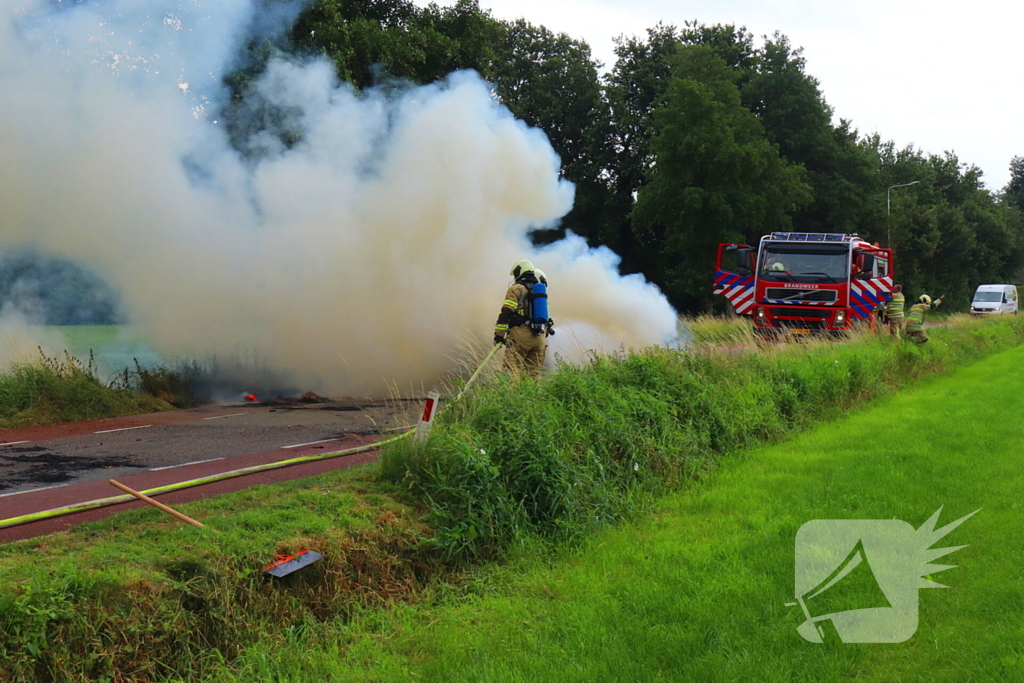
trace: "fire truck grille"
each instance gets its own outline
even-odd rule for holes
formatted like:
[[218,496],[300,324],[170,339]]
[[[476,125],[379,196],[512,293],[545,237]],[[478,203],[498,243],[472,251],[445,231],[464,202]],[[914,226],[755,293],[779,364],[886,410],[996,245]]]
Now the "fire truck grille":
[[779,328],[826,329],[827,329],[827,321],[823,320],[798,320],[776,319],[775,322]]
[[790,316],[806,318],[829,318],[832,314],[831,309],[809,308],[795,308],[769,307],[768,312],[773,316]]
[[808,289],[786,288],[767,288],[765,298],[772,300],[788,300],[797,301],[836,302],[838,294],[835,290]]

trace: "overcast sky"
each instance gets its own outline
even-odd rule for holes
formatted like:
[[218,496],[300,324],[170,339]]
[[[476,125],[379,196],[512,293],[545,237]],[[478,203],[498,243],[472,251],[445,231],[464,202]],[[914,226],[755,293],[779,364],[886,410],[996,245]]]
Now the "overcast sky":
[[822,91],[838,118],[849,119],[862,134],[877,133],[901,147],[912,144],[928,153],[955,152],[961,161],[981,167],[988,189],[1000,190],[1009,178],[1008,164],[1014,155],[1024,155],[1024,129],[1018,124],[1024,105],[1020,50],[1024,5],[1011,1],[978,0],[954,3],[947,0],[864,0],[840,2],[817,0],[479,0],[499,19],[523,18],[589,42],[595,57],[610,69],[614,62],[613,37],[622,34],[641,35],[660,20],[679,25],[691,18],[707,24],[728,23],[745,26],[757,37],[779,31],[787,35],[795,47],[804,46],[808,72],[819,80]]

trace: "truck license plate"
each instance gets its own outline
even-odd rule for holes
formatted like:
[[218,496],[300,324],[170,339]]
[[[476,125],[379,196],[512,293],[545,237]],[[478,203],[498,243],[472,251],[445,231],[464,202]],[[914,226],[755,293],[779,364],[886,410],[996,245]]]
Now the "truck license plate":
[[811,330],[804,328],[791,328],[790,330],[791,334],[810,334]]

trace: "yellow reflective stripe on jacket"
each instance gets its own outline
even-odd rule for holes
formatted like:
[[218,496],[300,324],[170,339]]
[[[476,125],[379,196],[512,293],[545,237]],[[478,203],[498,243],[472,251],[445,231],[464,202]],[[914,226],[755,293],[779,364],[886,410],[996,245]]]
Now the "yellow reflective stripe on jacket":
[[923,325],[925,316],[930,309],[937,308],[941,303],[942,299],[936,299],[931,304],[919,303],[912,306],[906,320],[906,329],[910,331],[919,331],[923,330]]
[[906,320],[906,328],[908,331],[923,330],[923,326],[924,318],[929,306],[923,303],[919,303],[912,306]]
[[526,304],[528,293],[527,287],[517,283],[514,283],[508,288],[494,329],[496,337],[504,337],[510,332],[511,328],[509,324],[512,320],[513,316],[518,316],[525,317]]
[[893,293],[890,301],[887,302],[886,307],[887,316],[891,319],[900,318],[904,318],[905,296],[901,293]]
[[512,309],[517,315],[525,315],[526,307],[526,301],[528,293],[527,288],[523,285],[517,283],[512,285],[508,288],[503,306]]

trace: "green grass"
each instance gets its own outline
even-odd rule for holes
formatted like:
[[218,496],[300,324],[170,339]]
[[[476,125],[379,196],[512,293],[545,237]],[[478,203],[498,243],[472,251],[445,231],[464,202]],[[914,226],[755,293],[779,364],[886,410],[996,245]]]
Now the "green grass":
[[[0,369],[0,429],[153,412],[170,408],[172,394],[147,390],[140,386],[141,373],[134,371],[126,376],[124,370],[136,367],[133,358],[151,364],[159,359],[129,326],[105,326],[51,326],[38,328],[47,344],[40,352],[17,359]],[[158,367],[154,372],[168,370]]]
[[[444,572],[422,557],[420,537],[425,533],[414,510],[386,493],[364,466],[304,480],[268,485],[174,507],[206,524],[203,529],[183,524],[152,507],[126,512],[58,534],[0,546],[0,681],[151,681],[186,674],[199,681],[210,667],[228,660],[259,639],[273,640],[283,633],[303,633],[322,621],[343,617],[366,605],[402,599]],[[327,558],[282,581],[269,581],[261,571],[275,556],[306,548],[321,551]]]
[[[645,515],[660,493],[698,486],[744,451],[792,437],[871,399],[893,394],[914,381],[1021,343],[1024,329],[1018,321],[967,321],[936,329],[928,346],[894,343],[885,337],[863,335],[846,344],[803,344],[730,354],[660,350],[598,358],[585,368],[567,367],[541,382],[500,378],[478,387],[444,413],[427,444],[390,449],[380,467],[364,471],[361,482],[330,475],[181,506],[223,533],[184,528],[154,511],[134,513],[28,544],[0,547],[0,658],[17,681],[204,680],[211,672],[228,669],[243,651],[241,680],[302,680],[329,665],[338,670],[393,656],[391,634],[430,623],[461,605],[466,608],[515,578],[482,560],[568,553],[617,522]],[[257,574],[271,548],[284,551],[305,545],[324,550],[327,560],[293,586],[266,584]],[[709,557],[739,565],[749,548],[707,549]],[[740,529],[773,529],[767,514],[738,522]],[[443,656],[410,644],[411,666]],[[699,609],[705,597],[684,590],[677,607]],[[635,558],[614,569],[632,577],[645,566]],[[671,603],[662,595],[637,593],[631,600]],[[466,582],[449,581],[468,564],[477,567]],[[537,596],[546,601],[559,584],[542,583]],[[740,513],[760,503],[753,497],[733,503]],[[408,600],[415,606],[385,611],[380,605]],[[690,564],[705,572],[712,564],[696,555]],[[506,601],[526,589],[518,586],[504,593]],[[640,578],[636,591],[657,588]],[[441,576],[450,582],[423,590]],[[703,647],[719,643],[713,630]],[[319,664],[303,669],[305,657]]]
[[427,443],[403,442],[383,451],[382,475],[429,503],[429,524],[438,531],[431,541],[445,561],[468,563],[498,557],[535,535],[556,542],[576,540],[645,506],[651,495],[675,490],[703,477],[732,452],[779,440],[870,399],[896,392],[918,377],[945,370],[1024,341],[1024,323],[1017,321],[978,321],[960,317],[949,327],[935,328],[929,345],[894,342],[885,335],[859,333],[846,343],[814,342],[774,346],[761,352],[725,353],[707,352],[707,345],[685,350],[660,348],[593,359],[586,367],[565,366],[541,383],[500,377],[442,415]]
[[[429,606],[397,608],[328,638],[298,639],[248,652],[237,672],[212,679],[219,681],[415,680],[422,681],[741,681],[817,681],[851,679],[878,681],[1024,681],[1024,583],[1021,579],[1024,541],[1020,492],[1024,487],[1020,414],[1024,413],[1024,348],[994,356],[913,391],[875,404],[843,421],[824,425],[782,445],[756,450],[728,464],[697,490],[660,499],[656,512],[638,524],[607,531],[589,540],[581,552],[554,564],[535,558],[531,570],[505,569],[487,588]],[[802,523],[816,519],[904,519],[916,528],[943,505],[941,524],[982,508],[940,545],[968,545],[942,561],[960,566],[934,577],[951,588],[920,591],[920,623],[916,635],[902,644],[810,644],[795,632],[802,613],[783,604],[793,601],[794,538]]]
[[63,357],[40,356],[34,360],[19,362],[0,372],[0,429],[43,424],[153,412],[170,408],[169,404],[153,396],[135,392],[128,385],[106,384],[99,379],[91,362],[84,363],[66,353]]

